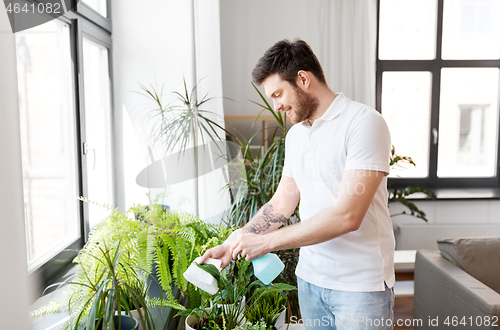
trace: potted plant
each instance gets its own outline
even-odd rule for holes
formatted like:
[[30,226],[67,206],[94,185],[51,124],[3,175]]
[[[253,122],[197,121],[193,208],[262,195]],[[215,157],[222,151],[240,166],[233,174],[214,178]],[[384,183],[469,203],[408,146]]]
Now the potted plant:
[[255,325],[262,322],[266,325],[267,328],[273,327],[278,330],[279,330],[284,326],[286,313],[287,295],[282,291],[268,291],[261,295],[258,300],[248,305],[245,314],[246,321]]
[[[388,203],[400,203],[404,205],[409,211],[409,215],[419,218],[427,222],[427,220],[425,212],[421,210],[413,203],[408,200],[407,197],[415,193],[422,193],[428,196],[432,199],[435,199],[436,197],[434,193],[431,189],[419,185],[411,186],[400,188],[395,188],[391,186],[391,181],[392,180],[388,179],[388,186],[389,194]],[[411,157],[398,155],[394,146],[393,145],[391,151],[390,166],[391,168],[401,166],[401,163],[404,163],[416,166],[415,162],[413,161]],[[391,215],[391,217],[397,216],[399,215],[408,214],[406,210],[404,210],[400,213]]]
[[[120,280],[121,288],[134,289],[136,293],[141,292],[147,303],[147,307],[169,307],[177,310],[184,308],[172,294],[172,288],[168,285],[168,290],[161,292],[159,297],[149,297],[149,288],[151,284],[158,284],[151,274],[152,261],[142,260],[141,257],[153,258],[142,250],[148,246],[141,244],[141,238],[148,239],[149,227],[147,223],[138,221],[131,215],[132,209],[123,214],[114,208],[105,220],[98,226],[91,231],[88,241],[75,259],[77,271],[72,277],[59,285],[69,284],[70,288],[66,302],[51,302],[47,305],[31,313],[32,318],[66,310],[70,311],[70,319],[63,328],[68,329],[74,326],[76,315],[81,315],[80,319],[91,311],[89,304],[97,294],[96,290],[106,277],[111,275],[110,270],[119,269],[116,275]],[[126,305],[134,307],[137,300],[133,301],[131,296],[120,297],[121,301],[126,303],[121,307],[122,311],[126,311]],[[146,319],[137,317],[143,329],[152,329]],[[117,260],[118,264],[114,268],[109,265],[110,256],[120,256]],[[151,234],[149,240],[153,240],[155,236]],[[168,276],[162,273],[162,278]],[[147,316],[147,311],[141,312]],[[147,269],[142,265],[149,265]],[[135,308],[131,308],[132,314]]]
[[251,322],[244,323],[246,324],[242,326],[239,326],[235,329],[240,330],[269,330],[273,328],[271,327],[269,327],[267,323],[263,320],[256,322],[253,323]]
[[[190,214],[166,208],[156,203],[157,198],[151,206],[133,205],[127,212],[122,213],[115,209],[111,210],[108,218],[90,233],[88,242],[81,251],[75,262],[86,266],[95,275],[103,266],[92,257],[92,252],[98,250],[102,241],[106,241],[108,246],[115,247],[122,241],[123,253],[122,257],[135,264],[143,275],[153,284],[159,286],[163,293],[163,301],[168,303],[169,308],[182,309],[183,307],[172,294],[172,285],[178,287],[182,293],[187,293],[191,300],[196,301],[194,289],[190,288],[182,275],[193,260],[203,254],[206,250],[223,242],[231,233],[232,229],[222,226],[205,223],[198,218]],[[86,202],[92,202],[84,198],[79,198]]]
[[[89,330],[98,329],[121,329],[125,330],[138,329],[140,320],[145,329],[154,329],[154,323],[148,307],[146,297],[147,287],[144,279],[139,278],[135,265],[127,263],[125,259],[121,258],[122,252],[120,245],[115,249],[110,248],[104,243],[93,256],[97,262],[102,263],[104,267],[98,274],[90,274],[85,267],[80,268],[76,281],[71,282],[71,284],[84,290],[74,290],[75,294],[70,298],[69,307],[72,319],[71,326],[76,330],[81,323],[85,324],[85,329]],[[132,316],[132,310],[136,310],[139,320]],[[89,290],[89,294],[80,294]],[[95,276],[96,280],[91,280]]]
[[[190,327],[197,330],[206,329],[234,329],[245,324],[246,320],[247,311],[264,301],[268,295],[271,296],[275,293],[279,293],[282,296],[286,296],[285,291],[297,289],[295,287],[287,284],[280,283],[265,285],[259,280],[256,280],[253,275],[253,267],[251,267],[251,261],[242,260],[237,260],[226,270],[219,271],[214,265],[206,264],[198,266],[213,276],[217,281],[220,290],[213,296],[204,294],[205,299],[201,306],[188,310],[179,312],[179,315],[189,316],[186,319],[186,329]],[[278,311],[283,312],[284,300],[277,300]],[[275,326],[275,322],[271,325]]]

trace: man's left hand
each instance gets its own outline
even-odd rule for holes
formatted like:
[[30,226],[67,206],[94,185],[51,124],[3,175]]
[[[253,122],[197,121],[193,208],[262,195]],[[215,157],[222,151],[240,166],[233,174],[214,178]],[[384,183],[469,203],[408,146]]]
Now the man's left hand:
[[269,252],[270,252],[268,241],[268,235],[262,235],[247,233],[240,236],[231,246],[233,253],[233,259],[236,259],[239,253],[243,257],[248,261],[261,257]]

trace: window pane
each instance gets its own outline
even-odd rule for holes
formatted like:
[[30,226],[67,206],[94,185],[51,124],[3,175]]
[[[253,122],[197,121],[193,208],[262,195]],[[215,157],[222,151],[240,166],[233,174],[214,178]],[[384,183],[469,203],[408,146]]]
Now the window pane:
[[84,3],[96,11],[100,14],[105,17],[107,17],[107,0],[82,0],[83,4]]
[[381,0],[380,4],[379,39],[379,58],[388,60],[393,59],[409,60],[412,59],[435,59],[436,31],[436,18],[437,4],[436,0]]
[[28,30],[16,33],[18,72],[18,82],[22,147],[24,198],[29,269],[33,269],[53,256],[79,237],[79,223],[78,202],[75,198],[78,194],[77,186],[75,120],[72,68],[69,27],[58,20],[54,20]]
[[443,28],[443,36],[442,59],[500,59],[500,23],[500,2],[496,0],[445,0],[444,5]]
[[[88,199],[102,204],[105,203],[113,205],[112,173],[111,154],[111,125],[110,92],[108,58],[108,49],[84,37],[83,40],[83,50],[85,97],[85,118],[86,122],[87,164]],[[90,229],[106,217],[107,211],[103,208],[89,203],[89,213]]]
[[410,156],[416,164],[416,166],[403,164],[395,167],[391,170],[391,177],[428,177],[430,122],[431,88],[431,72],[384,72],[382,78],[382,113],[389,127],[391,135],[392,143],[396,149],[396,153],[401,156]]
[[498,107],[498,90],[499,70],[495,68],[442,68],[441,85],[440,116],[439,121],[438,177],[488,177],[495,176],[497,145]]

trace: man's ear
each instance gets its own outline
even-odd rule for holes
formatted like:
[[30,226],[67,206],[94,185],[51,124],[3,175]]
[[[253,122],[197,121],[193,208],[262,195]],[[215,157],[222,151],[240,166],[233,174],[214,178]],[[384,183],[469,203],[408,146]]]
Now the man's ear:
[[307,89],[311,83],[311,78],[310,73],[307,72],[303,70],[301,70],[297,73],[297,77],[296,80],[297,86]]

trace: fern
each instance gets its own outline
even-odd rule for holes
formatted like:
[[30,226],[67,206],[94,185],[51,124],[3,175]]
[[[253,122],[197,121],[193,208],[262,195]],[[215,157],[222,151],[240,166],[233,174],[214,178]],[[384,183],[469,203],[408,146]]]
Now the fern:
[[88,203],[102,208],[108,211],[110,211],[114,209],[110,204],[104,203],[98,203],[94,201],[92,201],[87,198],[82,196],[78,196],[77,199],[81,200],[80,201]]
[[175,299],[171,300],[168,300],[155,297],[153,297],[148,299],[148,305],[151,307],[169,307],[178,310],[185,310],[185,307],[178,303]]
[[156,237],[150,234],[148,229],[146,229],[139,234],[138,245],[138,254],[139,264],[141,269],[146,275],[150,274],[153,267],[154,253],[158,246]]
[[172,282],[171,272],[170,268],[168,264],[168,247],[161,248],[157,245],[155,257],[156,265],[158,272],[158,276],[160,285],[164,291],[168,292],[172,291],[170,286]]
[[39,317],[41,316],[56,313],[66,309],[63,306],[63,302],[49,302],[47,305],[40,308],[34,311],[30,312],[30,317]]
[[186,228],[181,228],[175,231],[179,234],[179,235],[189,242],[191,246],[190,255],[193,255],[194,249],[195,251],[196,241],[196,233],[192,227],[184,227]]
[[184,291],[187,291],[187,282],[183,275],[186,270],[187,270],[188,266],[188,258],[187,256],[185,240],[181,237],[177,237],[176,242],[176,243],[178,247],[178,262],[176,272],[178,282],[178,286]]
[[189,306],[192,310],[193,309],[197,307],[200,306],[201,300],[201,296],[198,288],[196,288],[193,284],[189,283],[188,286],[187,295]]

